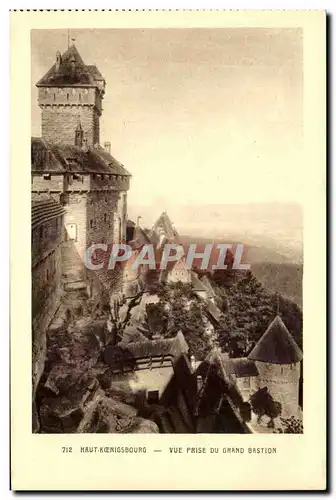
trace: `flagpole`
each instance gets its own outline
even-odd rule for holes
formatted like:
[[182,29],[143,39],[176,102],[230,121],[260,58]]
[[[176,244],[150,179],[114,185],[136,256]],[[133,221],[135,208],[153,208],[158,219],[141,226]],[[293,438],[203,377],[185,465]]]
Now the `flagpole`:
[[68,29],[68,50],[70,46],[70,29]]

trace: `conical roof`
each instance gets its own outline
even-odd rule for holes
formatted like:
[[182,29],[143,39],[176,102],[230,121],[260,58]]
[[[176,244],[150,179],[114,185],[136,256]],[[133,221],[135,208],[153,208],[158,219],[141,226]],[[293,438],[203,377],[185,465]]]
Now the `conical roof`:
[[302,360],[303,356],[302,352],[298,346],[290,333],[280,317],[277,315],[248,356],[250,360],[276,364],[289,364],[296,363]]
[[52,86],[71,86],[76,85],[80,86],[82,85],[94,87],[98,86],[98,81],[102,80],[102,77],[95,66],[87,66],[82,59],[75,45],[71,45],[65,53],[61,57],[58,69],[56,64],[56,62],[37,84],[37,87]]

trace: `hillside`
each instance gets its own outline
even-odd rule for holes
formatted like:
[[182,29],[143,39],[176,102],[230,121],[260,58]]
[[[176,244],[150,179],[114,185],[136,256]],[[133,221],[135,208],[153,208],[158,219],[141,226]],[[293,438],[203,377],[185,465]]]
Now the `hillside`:
[[302,308],[302,290],[303,268],[302,264],[283,263],[265,262],[257,262],[252,264],[251,268],[254,274],[261,282],[267,288],[274,292],[279,292],[279,293],[295,302],[298,306]]
[[276,314],[280,314],[284,322],[300,348],[302,348],[302,313],[299,307],[292,301],[280,294],[274,293],[265,287],[254,275],[251,271],[246,272],[227,270],[229,271],[219,271],[208,277],[214,286],[218,296],[222,298],[223,319],[219,333],[219,343],[231,351],[233,356],[241,356],[251,349],[265,331]]
[[[302,307],[302,286],[303,270],[302,257],[299,251],[295,254],[295,258],[291,259],[290,255],[285,255],[273,245],[268,242],[265,246],[246,244],[244,246],[244,255],[243,262],[251,265],[251,270],[264,286],[274,292],[278,292],[293,301],[300,307]],[[201,251],[207,243],[231,243],[235,242],[244,243],[242,239],[230,237],[222,240],[216,239],[194,237],[187,235],[181,235],[180,237],[185,249],[192,243],[196,242],[198,251]]]

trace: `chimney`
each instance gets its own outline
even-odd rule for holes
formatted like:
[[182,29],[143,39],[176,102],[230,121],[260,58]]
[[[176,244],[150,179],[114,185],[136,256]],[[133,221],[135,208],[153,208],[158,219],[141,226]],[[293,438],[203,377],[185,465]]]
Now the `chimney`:
[[105,141],[104,144],[104,148],[110,155],[111,153],[111,145],[110,141]]
[[201,390],[203,385],[203,380],[201,375],[197,375],[197,393],[200,393]]

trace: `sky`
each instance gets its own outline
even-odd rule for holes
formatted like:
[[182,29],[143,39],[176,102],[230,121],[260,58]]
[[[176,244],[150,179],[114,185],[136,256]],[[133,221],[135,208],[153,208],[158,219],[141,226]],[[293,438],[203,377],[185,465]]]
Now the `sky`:
[[[101,121],[101,144],[108,139],[111,143],[111,152],[133,175],[129,197],[130,210],[173,210],[178,220],[179,213],[192,206],[199,210],[205,205],[265,204],[265,211],[270,204],[301,204],[303,173],[303,104],[302,33],[300,29],[227,29],[70,30],[70,36],[86,64],[96,64],[107,84]],[[55,62],[56,51],[65,52],[68,44],[68,30],[33,30],[31,39],[32,95],[32,135],[40,135],[40,115],[35,84]]]

